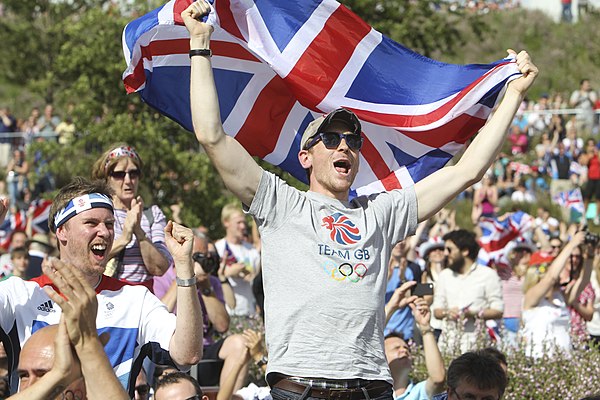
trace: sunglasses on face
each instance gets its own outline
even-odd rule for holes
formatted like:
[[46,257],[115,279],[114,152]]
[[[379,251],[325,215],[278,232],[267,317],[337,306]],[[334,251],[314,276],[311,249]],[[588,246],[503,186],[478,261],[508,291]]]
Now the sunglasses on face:
[[128,171],[114,171],[110,173],[110,176],[117,180],[123,180],[127,174],[128,176],[129,174],[130,179],[136,179],[140,178],[141,175],[140,170],[136,169]]
[[358,151],[362,147],[363,139],[361,135],[353,134],[345,134],[334,132],[320,132],[310,140],[305,147],[306,151],[307,150],[316,145],[321,140],[327,149],[336,149],[340,143],[343,138],[346,142],[347,146],[352,150]]

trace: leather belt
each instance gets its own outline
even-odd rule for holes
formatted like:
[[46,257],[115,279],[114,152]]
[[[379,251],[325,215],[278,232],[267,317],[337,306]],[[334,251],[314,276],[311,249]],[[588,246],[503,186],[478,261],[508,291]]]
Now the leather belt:
[[[362,400],[366,398],[362,388],[354,388],[332,389],[315,387],[311,387],[308,392],[308,397],[314,397],[322,399],[341,400]],[[281,379],[273,385],[273,387],[299,394],[303,394],[307,387],[306,385],[285,379]],[[378,397],[393,386],[386,382],[375,381],[363,387],[370,398]]]

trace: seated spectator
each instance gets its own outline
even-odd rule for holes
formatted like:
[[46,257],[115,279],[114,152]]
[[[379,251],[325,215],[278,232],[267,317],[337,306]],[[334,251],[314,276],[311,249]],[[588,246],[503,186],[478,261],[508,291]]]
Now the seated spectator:
[[8,276],[12,275],[13,266],[11,261],[10,250],[15,248],[26,247],[27,245],[27,234],[22,231],[12,231],[9,246],[8,248],[9,252],[0,256],[0,276]]
[[529,140],[527,134],[523,131],[516,125],[512,125],[510,128],[510,133],[508,139],[511,144],[511,152],[513,156],[527,153]]
[[29,260],[29,256],[27,248],[23,247],[17,247],[10,251],[11,262],[13,266],[12,275],[24,279],[28,279],[31,278],[26,276],[26,272],[28,268]]
[[[527,271],[523,285],[524,291],[523,311],[522,316],[524,325],[523,336],[526,342],[526,353],[534,357],[541,357],[545,353],[553,354],[556,349],[568,353],[571,349],[569,313],[568,306],[572,304],[579,296],[584,287],[589,283],[589,273],[582,274],[576,281],[561,288],[560,276],[574,250],[584,242],[586,232],[581,231],[576,233],[547,268],[543,265],[530,267]],[[584,264],[586,269],[591,269],[593,254],[587,249],[582,253],[585,259]]]
[[154,397],[154,400],[208,400],[208,397],[204,395],[197,381],[186,373],[180,372],[175,372],[163,376],[159,379],[156,385]]
[[96,400],[105,399],[125,400],[129,398],[113,371],[103,347],[108,340],[108,334],[104,334],[102,339],[97,336],[96,319],[98,303],[94,290],[81,272],[74,268],[53,260],[45,271],[62,295],[58,295],[53,289],[47,289],[47,294],[63,311],[59,324],[46,326],[38,330],[28,339],[20,353],[18,369],[20,381],[18,394],[12,396],[9,400],[46,400],[50,398],[63,399],[67,398]]
[[445,369],[443,359],[438,348],[432,328],[429,324],[431,312],[424,298],[416,298],[409,305],[423,340],[423,348],[428,377],[425,381],[414,383],[409,379],[412,369],[412,358],[409,346],[403,338],[398,333],[390,333],[385,338],[384,344],[386,356],[394,382],[394,399],[397,400],[430,398],[435,394],[442,392],[445,379]]
[[[193,251],[194,269],[197,294],[202,310],[204,335],[203,350],[203,360],[223,360],[222,369],[211,375],[220,376],[219,381],[202,384],[213,387],[222,384],[242,357],[247,342],[241,334],[230,335],[216,342],[213,337],[215,332],[222,334],[226,333],[229,328],[230,319],[225,307],[225,292],[230,298],[234,295],[227,281],[221,285],[216,275],[221,263],[213,244],[200,232],[195,232],[194,236]],[[167,307],[169,311],[177,314],[177,301],[176,294],[177,290],[175,269],[171,268],[162,277],[155,277],[155,293]],[[240,371],[234,389],[236,391],[243,387],[248,373],[247,363]]]
[[447,372],[447,390],[444,394],[434,397],[434,400],[459,400],[476,399],[497,400],[501,399],[505,391],[508,382],[506,374],[497,359],[485,352],[468,352],[463,354],[452,361]]
[[519,182],[516,186],[516,190],[511,194],[511,201],[515,202],[526,203],[534,203],[536,200],[535,196],[529,191],[527,189],[524,183],[520,179]]
[[29,264],[27,274],[30,278],[39,277],[42,273],[42,263],[45,258],[52,255],[55,255],[56,250],[50,239],[50,234],[36,233],[31,239],[27,241],[29,252]]
[[464,352],[475,344],[476,337],[476,320],[501,319],[504,308],[501,283],[497,273],[491,268],[481,265],[476,262],[480,246],[476,242],[474,233],[464,230],[457,230],[444,235],[445,247],[448,267],[442,271],[436,284],[432,308],[436,317],[444,322],[440,342],[442,347],[453,348],[457,343]]

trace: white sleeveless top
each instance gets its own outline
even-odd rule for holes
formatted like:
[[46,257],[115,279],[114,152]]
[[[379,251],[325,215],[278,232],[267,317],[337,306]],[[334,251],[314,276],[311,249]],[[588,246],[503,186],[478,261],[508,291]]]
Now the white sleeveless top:
[[544,297],[536,307],[523,311],[522,316],[524,326],[523,333],[526,343],[526,353],[531,356],[538,358],[543,356],[544,353],[552,354],[557,348],[562,351],[569,352],[571,348],[569,313],[566,303],[561,293],[554,292],[551,301]]

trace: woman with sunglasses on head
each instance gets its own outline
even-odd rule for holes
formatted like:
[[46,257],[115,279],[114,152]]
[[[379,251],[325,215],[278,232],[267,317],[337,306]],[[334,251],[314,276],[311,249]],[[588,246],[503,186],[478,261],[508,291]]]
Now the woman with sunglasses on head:
[[[526,353],[534,357],[541,357],[546,352],[553,353],[557,348],[568,353],[571,349],[569,306],[574,305],[582,291],[589,282],[591,268],[594,255],[594,247],[588,245],[584,246],[586,231],[579,231],[571,239],[547,268],[535,266],[529,268],[526,273],[523,286],[524,294],[522,319],[524,324],[523,336],[526,342]],[[569,262],[569,258],[581,245],[583,249],[583,271],[578,278],[561,286],[561,274]]]
[[[583,249],[580,245],[572,251],[566,266],[562,271],[560,278],[561,286],[567,290],[578,282],[581,276],[586,273],[590,276],[582,278],[589,283],[582,287],[580,293],[569,306],[571,330],[572,337],[575,337],[584,342],[588,340],[588,335],[586,326],[586,322],[591,321],[594,311],[593,307],[595,298],[595,293],[592,285],[590,281],[592,267],[584,270]],[[597,264],[597,259],[594,257],[594,264]]]
[[145,210],[143,199],[137,195],[142,174],[143,162],[134,148],[122,143],[111,146],[94,164],[92,172],[92,178],[106,180],[114,191],[113,201],[115,208],[115,238],[110,255],[112,260],[107,269],[106,274],[113,275],[119,279],[134,284],[142,284],[152,290],[153,276],[162,276],[173,262],[172,258],[165,244],[164,229],[166,225],[166,218],[158,206],[154,205]]

